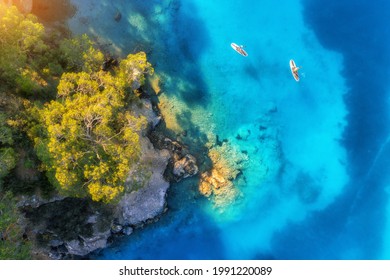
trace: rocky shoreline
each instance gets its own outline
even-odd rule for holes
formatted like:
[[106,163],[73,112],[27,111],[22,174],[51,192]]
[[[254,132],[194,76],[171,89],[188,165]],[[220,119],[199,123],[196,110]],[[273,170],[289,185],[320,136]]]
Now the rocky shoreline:
[[[53,195],[49,198],[44,198],[39,194],[20,196],[18,206],[22,214],[18,221],[25,233],[24,237],[33,243],[32,254],[33,259],[86,259],[89,255],[107,247],[115,237],[130,235],[135,230],[141,228],[146,224],[157,221],[161,215],[167,211],[166,196],[171,182],[176,182],[199,173],[195,157],[191,155],[184,145],[173,139],[168,138],[160,129],[157,133],[156,128],[163,120],[157,106],[145,92],[137,103],[128,109],[137,117],[146,117],[148,124],[146,128],[140,132],[141,154],[140,160],[130,172],[125,185],[125,193],[121,199],[115,203],[109,204],[98,203],[86,198],[63,197],[58,195]],[[75,7],[67,0],[46,1],[38,0],[3,0],[8,5],[14,4],[23,13],[33,13],[48,25],[55,26],[59,25],[75,13]],[[115,15],[115,21],[120,20],[120,15]]]
[[[33,241],[35,245],[33,251],[33,257],[37,259],[85,259],[90,254],[107,247],[112,239],[118,236],[130,235],[134,230],[141,228],[148,223],[157,221],[162,214],[167,210],[166,199],[168,189],[171,181],[176,182],[180,180],[197,174],[198,170],[195,157],[189,154],[183,145],[162,135],[156,138],[155,128],[162,120],[149,98],[143,98],[137,106],[131,108],[136,114],[146,116],[149,126],[141,134],[142,155],[139,164],[149,163],[150,171],[148,180],[141,186],[137,186],[138,182],[145,182],[144,178],[137,178],[137,169],[133,170],[129,176],[126,186],[127,191],[118,203],[110,205],[94,202],[88,199],[55,196],[49,200],[43,199],[36,195],[29,197],[25,197],[20,201],[19,206],[25,217],[23,222],[25,226],[27,238]],[[162,147],[160,139],[164,139],[165,143]],[[148,135],[154,135],[150,140]]]
[[[147,223],[156,222],[162,214],[167,211],[166,196],[171,182],[176,182],[197,174],[199,170],[196,159],[183,144],[179,143],[176,139],[171,139],[164,134],[164,129],[156,129],[163,121],[160,111],[147,93],[143,93],[138,103],[128,109],[137,117],[146,117],[148,125],[144,130],[140,132],[141,156],[140,160],[130,172],[125,185],[125,193],[121,199],[115,203],[109,204],[98,203],[86,198],[63,197],[55,194],[48,198],[36,193],[30,196],[26,195],[20,197],[18,206],[22,214],[18,222],[25,231],[24,237],[32,242],[32,258],[37,259],[85,259],[90,254],[107,247],[116,236],[130,235],[135,230],[141,228]],[[67,20],[75,11],[75,7],[67,0],[57,0],[49,3],[41,0],[5,0],[3,3],[16,5],[20,11],[27,14],[32,12],[45,22],[52,26]],[[53,7],[67,7],[62,14],[55,13]]]

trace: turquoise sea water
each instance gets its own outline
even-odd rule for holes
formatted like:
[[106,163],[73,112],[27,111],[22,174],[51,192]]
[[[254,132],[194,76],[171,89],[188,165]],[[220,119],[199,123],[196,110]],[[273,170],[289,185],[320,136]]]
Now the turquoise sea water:
[[[168,198],[169,211],[157,223],[149,225],[102,252],[97,258],[108,259],[390,259],[390,234],[389,171],[390,167],[389,116],[389,89],[390,31],[386,20],[390,17],[390,2],[383,0],[372,1],[360,0],[327,1],[311,0],[286,0],[279,3],[269,0],[215,0],[115,1],[73,1],[79,8],[78,14],[69,22],[75,32],[91,34],[121,55],[138,50],[147,50],[156,72],[164,75],[164,93],[182,113],[178,117],[180,124],[189,134],[182,140],[192,145],[204,144],[210,131],[249,157],[235,185],[242,191],[242,198],[223,211],[214,208],[211,202],[198,194],[196,177],[171,186]],[[288,67],[290,58],[302,67],[300,83],[295,82]],[[231,41],[244,46],[250,56],[243,58],[230,47]],[[112,19],[118,10],[123,17],[118,23]]]

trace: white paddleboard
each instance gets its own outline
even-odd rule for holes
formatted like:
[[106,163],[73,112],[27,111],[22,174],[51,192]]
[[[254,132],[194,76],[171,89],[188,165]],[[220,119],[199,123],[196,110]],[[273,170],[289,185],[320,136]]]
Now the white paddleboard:
[[300,78],[299,77],[298,73],[293,71],[293,70],[296,66],[295,62],[293,62],[295,61],[291,59],[289,63],[290,64],[290,68],[293,76],[296,81],[298,82]]
[[243,56],[246,57],[248,56],[247,52],[243,49],[243,47],[238,45],[234,43],[231,43],[231,47],[237,52]]

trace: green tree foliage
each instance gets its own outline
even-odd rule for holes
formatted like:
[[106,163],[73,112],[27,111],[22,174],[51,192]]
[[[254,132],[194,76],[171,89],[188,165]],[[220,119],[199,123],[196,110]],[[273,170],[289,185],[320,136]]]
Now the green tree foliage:
[[0,259],[30,259],[30,246],[27,241],[23,240],[23,227],[19,224],[20,218],[20,214],[17,208],[15,200],[10,192],[3,193],[3,178],[16,166],[16,155],[12,146],[14,143],[12,128],[7,123],[8,119],[5,113],[0,112]]
[[[43,105],[39,102],[22,101],[28,105],[27,113],[21,112],[12,116],[13,128],[25,132],[33,139],[35,151],[42,162],[41,170],[46,172],[51,183],[64,194],[81,197],[90,196],[97,201],[112,202],[124,192],[124,184],[130,169],[140,156],[139,130],[145,123],[144,118],[136,118],[127,110],[128,104],[134,98],[131,90],[138,95],[138,90],[145,82],[145,74],[153,74],[153,69],[146,58],[146,54],[142,52],[130,55],[118,65],[105,72],[100,70],[105,57],[86,35],[74,38],[67,38],[56,41],[49,38],[61,38],[56,34],[49,36],[34,15],[21,15],[15,7],[0,5],[0,85],[7,85],[6,92],[18,91],[30,95],[37,92],[50,93],[49,98],[54,95],[53,88],[57,93],[57,99]],[[15,153],[10,142],[9,129],[0,122],[0,136],[4,140],[1,149],[0,176],[5,176],[15,165]]]
[[[130,55],[108,72],[100,71],[105,56],[86,35],[74,38],[65,38],[59,33],[48,34],[34,15],[22,15],[15,7],[3,5],[0,0],[0,81],[1,103],[0,122],[0,259],[31,259],[30,244],[24,239],[23,220],[18,210],[14,186],[3,186],[3,179],[7,176],[7,184],[11,176],[10,172],[23,158],[22,154],[29,154],[31,142],[25,136],[26,132],[34,144],[34,149],[41,163],[39,171],[45,171],[50,181],[62,194],[79,197],[91,197],[94,201],[113,202],[123,194],[130,171],[138,162],[141,151],[139,133],[146,124],[145,118],[134,116],[129,109],[129,102],[134,99],[132,91],[136,94],[145,81],[144,74],[152,74],[153,70],[144,53]],[[33,168],[36,162],[25,159],[26,168]],[[56,100],[44,103],[55,96]],[[138,165],[136,170],[143,170]]]
[[145,81],[145,74],[153,75],[154,71],[151,65],[147,60],[145,52],[140,52],[136,54],[129,54],[126,59],[122,60],[120,64],[118,76],[120,76],[134,91],[137,95],[139,87],[144,85]]
[[[85,72],[63,74],[58,87],[58,99],[47,104],[38,111],[41,125],[32,129],[32,135],[36,144],[36,148],[38,155],[44,164],[50,181],[62,192],[68,195],[82,197],[88,195],[95,201],[111,202],[118,198],[124,191],[124,185],[132,166],[138,161],[140,154],[139,132],[146,123],[145,118],[138,118],[132,115],[127,109],[127,90],[131,81],[124,73],[133,73],[121,64],[121,69],[113,73],[101,71],[89,73]],[[131,64],[133,59],[140,63],[139,55],[131,55],[125,60],[131,68],[139,64]],[[143,63],[148,66],[145,54]],[[143,74],[148,71],[145,67]]]
[[18,260],[23,259],[31,259],[31,245],[23,236],[24,232],[23,227],[20,223],[20,214],[16,205],[17,204],[15,199],[10,192],[3,194],[5,195],[0,194],[0,260],[9,260],[14,259]]
[[65,71],[70,72],[78,72],[82,71],[84,72],[91,73],[99,70],[101,66],[104,61],[104,56],[102,52],[95,48],[95,45],[89,38],[86,34],[78,37],[67,39],[62,40],[59,45],[60,55],[61,62],[64,64]]
[[71,72],[78,72],[82,71],[90,73],[99,70],[104,60],[104,56],[102,52],[96,49],[93,42],[85,35],[73,38],[63,38],[63,34],[53,31],[49,33],[45,31],[44,26],[38,22],[36,17],[32,14],[24,15],[19,12],[15,6],[8,7],[0,2],[0,81],[10,89],[13,89],[26,95],[36,94],[38,92],[49,94],[56,88],[59,78],[64,71]]
[[2,181],[4,177],[8,174],[10,170],[14,168],[16,164],[16,157],[13,148],[9,145],[13,145],[12,131],[10,127],[6,124],[7,119],[5,113],[0,113],[0,188],[2,185]]
[[16,158],[15,153],[13,149],[9,147],[5,147],[7,148],[0,148],[0,187],[2,184],[2,179],[8,174],[10,170],[14,168],[16,164]]
[[44,28],[42,24],[38,23],[36,17],[30,14],[26,16],[21,14],[15,6],[8,7],[0,2],[0,46],[0,80],[12,87],[16,86],[23,91],[30,91],[39,89],[46,84],[39,72],[35,60],[36,56],[42,56],[48,49],[43,39],[44,35]]
[[12,145],[13,143],[12,132],[11,128],[7,125],[7,117],[5,113],[0,112],[0,145]]

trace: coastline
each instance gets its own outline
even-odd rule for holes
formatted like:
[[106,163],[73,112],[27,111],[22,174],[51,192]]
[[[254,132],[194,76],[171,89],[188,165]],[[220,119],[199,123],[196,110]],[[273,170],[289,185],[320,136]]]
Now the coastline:
[[[125,184],[126,192],[119,202],[112,204],[106,204],[94,202],[89,199],[68,197],[56,195],[44,199],[40,194],[24,195],[19,198],[18,206],[22,213],[21,225],[26,233],[26,238],[33,243],[32,255],[34,259],[85,259],[90,254],[107,247],[116,236],[125,236],[151,222],[156,222],[167,209],[166,195],[172,181],[178,181],[196,175],[198,171],[196,160],[176,139],[172,140],[165,135],[161,135],[157,138],[164,139],[164,148],[156,148],[157,144],[150,135],[163,120],[156,104],[153,103],[148,91],[152,90],[145,87],[137,103],[128,108],[137,117],[146,117],[147,125],[139,134],[141,149],[141,159],[131,171]],[[72,32],[65,22],[76,14],[77,8],[68,1],[60,0],[48,3],[44,1],[21,1],[12,1],[24,14],[34,13],[48,29],[57,29],[70,35]],[[139,172],[138,168],[145,165],[149,166],[147,172]],[[52,12],[58,5],[65,7],[58,12]],[[138,178],[140,174],[147,174],[147,178]],[[103,50],[108,57],[112,55],[109,51]],[[12,0],[6,3],[11,4]]]
[[[84,258],[90,253],[105,248],[113,237],[119,235],[129,235],[136,229],[141,228],[146,224],[157,220],[166,210],[166,197],[169,186],[169,181],[177,182],[184,178],[196,175],[200,169],[201,177],[200,193],[212,200],[213,207],[217,208],[219,213],[224,212],[224,207],[228,206],[241,196],[240,192],[232,186],[236,177],[245,180],[241,177],[245,162],[249,159],[244,152],[238,150],[235,141],[229,142],[225,139],[220,139],[215,133],[214,116],[201,106],[193,110],[170,94],[163,94],[155,105],[145,99],[141,102],[143,106],[139,114],[148,116],[149,130],[141,132],[143,161],[148,161],[154,164],[150,179],[144,187],[125,195],[116,207],[104,207],[99,211],[99,206],[89,203],[85,206],[88,210],[80,223],[85,225],[88,229],[86,233],[81,229],[66,240],[58,238],[61,234],[41,229],[38,234],[48,240],[45,244],[49,250],[44,249],[42,254],[57,259],[80,257]],[[212,126],[207,135],[199,137],[191,126],[191,121],[182,123],[180,116],[184,112],[201,119],[193,120]],[[68,26],[74,35],[88,27],[88,14],[80,13],[77,9],[69,21],[73,22]],[[102,41],[97,36],[97,43],[110,50],[105,50],[106,55],[120,56],[123,52],[115,45]],[[179,83],[183,84],[180,94],[191,91],[192,85],[181,76]],[[61,18],[59,23],[55,20],[45,23],[53,26],[65,24]],[[113,17],[108,19],[116,25],[117,15],[113,13]],[[164,122],[156,134],[154,130],[160,121]],[[170,79],[169,84],[173,83],[174,77],[167,77],[165,73],[161,73],[163,77]],[[192,156],[188,150],[194,150],[196,158]],[[159,110],[158,106],[163,106],[164,113]],[[148,90],[152,93],[153,83]],[[72,224],[71,217],[66,223]],[[41,206],[48,207],[45,201]],[[169,119],[165,124],[165,116]],[[90,8],[88,12],[95,13]],[[196,163],[199,159],[199,169]],[[50,215],[47,219],[54,219]],[[176,140],[183,141],[184,145]],[[213,165],[218,167],[212,170]],[[38,210],[35,216],[40,215]],[[37,221],[38,225],[43,221]]]
[[[159,81],[154,78],[149,86],[154,90],[143,88],[151,94],[162,122],[153,133],[142,132],[142,137],[148,136],[152,141],[143,140],[143,152],[146,161],[152,159],[164,180],[147,189],[137,188],[125,197],[141,207],[137,210],[131,203],[124,202],[118,209],[108,209],[105,215],[111,228],[97,226],[99,219],[88,216],[84,219],[92,231],[97,227],[95,236],[102,235],[100,239],[90,240],[83,231],[72,237],[71,250],[82,256],[75,245],[96,243],[102,248],[107,245],[106,241],[117,235],[127,235],[147,223],[159,219],[166,209],[166,196],[170,187],[166,182],[175,182],[198,170],[200,176],[176,186],[185,194],[190,183],[193,194],[205,196],[209,199],[190,201],[200,209],[195,214],[191,206],[181,203],[180,210],[193,216],[176,216],[170,212],[162,218],[160,224],[154,224],[135,234],[122,248],[124,257],[134,258],[153,257],[154,252],[138,253],[134,248],[141,244],[148,246],[151,241],[157,246],[169,242],[169,235],[179,235],[182,230],[179,226],[165,229],[168,223],[197,224],[195,216],[205,216],[218,229],[217,234],[223,257],[233,258],[237,255],[246,258],[256,257],[258,251],[265,252],[272,238],[287,235],[290,224],[304,224],[312,213],[324,209],[342,192],[347,176],[343,167],[344,150],[337,142],[344,126],[343,117],[345,113],[342,98],[344,87],[339,74],[343,58],[322,48],[311,31],[305,27],[297,4],[290,1],[294,24],[278,38],[273,30],[280,30],[279,22],[266,9],[272,9],[272,4],[259,7],[260,16],[248,18],[252,26],[265,27],[261,35],[241,38],[247,45],[267,52],[254,52],[247,60],[232,55],[231,48],[225,48],[231,39],[225,37],[230,28],[224,25],[224,14],[230,14],[232,7],[222,7],[214,16],[215,4],[195,0],[193,4],[173,0],[146,4],[141,1],[123,3],[83,1],[68,23],[73,34],[88,33],[110,56],[123,57],[124,53],[145,50],[158,71]],[[291,75],[284,74],[285,62],[292,56],[302,62],[311,75],[303,78],[301,83],[291,85]],[[280,38],[291,39],[301,47],[294,53],[280,45]],[[328,80],[319,79],[318,65],[327,74]],[[333,61],[336,70],[331,71],[325,61]],[[183,154],[182,150],[191,150],[196,159]],[[192,236],[194,227],[189,226],[182,231],[189,231],[187,237]],[[197,230],[202,233],[207,226],[200,223]],[[188,36],[187,24],[197,37]],[[175,185],[171,190],[173,197],[178,193]],[[249,213],[263,213],[261,219]],[[170,207],[177,202],[169,196]],[[206,254],[208,250],[201,245],[199,250]],[[281,48],[277,56],[273,53],[275,48]],[[169,152],[153,151],[152,147],[161,149]],[[143,207],[154,206],[148,213]],[[259,23],[268,17],[266,26]],[[225,210],[217,207],[231,204]],[[108,253],[107,258],[119,256]],[[300,40],[303,31],[306,41]],[[193,253],[181,252],[184,257]],[[259,65],[269,66],[259,70]],[[91,205],[89,213],[96,210]],[[156,131],[163,133],[155,137]],[[328,114],[329,107],[334,114]],[[196,189],[200,180],[201,187]],[[218,194],[221,201],[215,199]]]
[[[140,162],[147,162],[152,163],[149,180],[137,190],[126,193],[116,205],[109,205],[93,202],[87,199],[81,199],[65,197],[56,197],[48,201],[43,200],[37,197],[27,198],[20,204],[27,218],[28,227],[30,232],[38,242],[34,255],[39,259],[71,259],[88,258],[89,255],[107,247],[116,236],[130,235],[133,231],[141,228],[146,224],[158,221],[159,217],[166,211],[166,196],[170,184],[164,177],[168,163],[172,158],[171,153],[166,149],[157,150],[147,136],[148,132],[143,130],[141,139],[142,155]],[[142,99],[136,110],[138,115],[148,116],[148,131],[152,131],[161,119],[155,112],[149,99]],[[137,176],[130,174],[128,184],[134,185]]]

